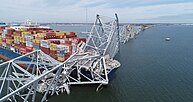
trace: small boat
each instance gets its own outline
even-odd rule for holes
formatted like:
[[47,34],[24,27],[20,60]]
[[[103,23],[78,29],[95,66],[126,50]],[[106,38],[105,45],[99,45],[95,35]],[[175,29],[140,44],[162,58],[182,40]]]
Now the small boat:
[[168,37],[164,39],[167,41],[170,41],[170,38]]

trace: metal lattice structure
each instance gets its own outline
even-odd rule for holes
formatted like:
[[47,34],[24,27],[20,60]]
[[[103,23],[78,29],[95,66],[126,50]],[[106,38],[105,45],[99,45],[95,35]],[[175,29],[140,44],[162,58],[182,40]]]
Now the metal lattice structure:
[[109,73],[115,68],[119,67],[120,63],[113,59],[119,49],[119,43],[118,18],[108,20],[108,22],[104,22],[103,17],[97,15],[97,19],[92,28],[90,35],[86,44],[82,42],[77,46],[77,52],[72,55],[64,62],[59,62],[49,56],[40,50],[34,51],[27,54],[11,60],[4,63],[0,64],[0,68],[4,70],[0,74],[1,75],[0,80],[0,102],[6,101],[21,102],[21,101],[28,102],[35,102],[38,93],[42,94],[41,102],[47,101],[47,96],[61,93],[65,92],[70,93],[70,89],[69,86],[75,84],[97,84],[104,85],[109,83]]
[[123,25],[121,29],[120,36],[120,40],[123,44],[124,43],[131,39],[135,38],[136,35],[140,33],[141,30],[142,32],[142,27],[141,26],[137,26],[129,24],[127,25]]
[[91,30],[91,33],[88,40],[87,47],[95,49],[99,54],[104,56],[105,55],[109,54],[110,58],[114,58],[114,57],[118,51],[119,43],[119,25],[117,16],[116,14],[116,19],[111,18],[103,16],[101,16],[97,15],[97,18]]

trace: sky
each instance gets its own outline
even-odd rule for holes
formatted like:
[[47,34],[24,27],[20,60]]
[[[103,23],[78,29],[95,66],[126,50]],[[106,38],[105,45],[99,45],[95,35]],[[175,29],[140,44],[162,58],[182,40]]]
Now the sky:
[[[96,18],[96,14],[104,15],[105,16],[114,17],[114,13],[117,13],[121,23],[193,23],[193,0],[1,0],[0,7],[0,22],[23,22],[27,19],[31,19],[32,21],[52,23],[86,23],[87,20],[90,23],[94,22],[95,18]],[[86,10],[87,12],[87,19],[86,21]]]

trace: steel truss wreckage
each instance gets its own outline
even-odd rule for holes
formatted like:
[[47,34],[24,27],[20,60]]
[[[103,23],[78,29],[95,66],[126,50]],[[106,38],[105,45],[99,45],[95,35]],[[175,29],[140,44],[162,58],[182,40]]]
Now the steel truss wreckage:
[[38,93],[42,94],[41,102],[47,101],[47,96],[50,95],[57,94],[65,92],[70,93],[69,85],[82,84],[99,84],[104,85],[108,84],[112,77],[113,72],[120,66],[119,62],[113,59],[119,49],[119,27],[118,18],[115,13],[115,19],[97,15],[96,19],[89,35],[87,43],[81,42],[77,48],[78,50],[64,62],[59,62],[54,59],[40,50],[37,50],[0,64],[0,102],[6,101],[17,102],[22,102],[20,101],[29,102],[35,102]]

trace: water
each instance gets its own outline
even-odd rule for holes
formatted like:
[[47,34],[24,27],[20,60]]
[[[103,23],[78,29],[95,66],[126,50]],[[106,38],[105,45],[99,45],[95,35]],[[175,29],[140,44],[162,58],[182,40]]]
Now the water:
[[[140,33],[136,39],[131,40],[127,43],[122,45],[121,48],[120,53],[118,53],[116,57],[121,63],[121,67],[117,70],[115,79],[106,87],[105,87],[99,92],[95,91],[97,86],[72,86],[70,95],[67,95],[66,93],[49,97],[49,102],[193,102],[193,39],[193,26],[157,26],[144,31]],[[170,37],[172,41],[165,41],[165,37]],[[59,28],[58,26],[58,30],[63,30],[63,27]],[[69,29],[73,31],[74,27]]]
[[[137,39],[134,39],[123,45],[121,47],[120,53],[116,57],[122,64],[120,68],[117,72],[116,78],[106,87],[100,92],[95,92],[96,86],[86,86],[88,87],[81,86],[71,87],[71,94],[69,95],[64,94],[56,96],[49,98],[50,102],[60,102],[64,101],[69,102],[127,102],[192,102],[193,100],[193,51],[193,26],[157,26],[140,33]],[[165,41],[165,37],[170,37],[172,41]]]
[[[192,102],[193,100],[193,68],[192,69],[193,61],[193,54],[192,52],[193,48],[192,43],[193,45],[193,26],[158,26],[153,28],[152,28],[145,31],[140,34],[137,39],[135,39],[126,44],[121,47],[121,53],[117,56],[122,64],[121,68],[117,71],[117,77],[114,81],[114,86],[118,86],[115,92],[123,94],[119,96],[120,102]],[[172,41],[165,41],[165,37],[170,37]]]

